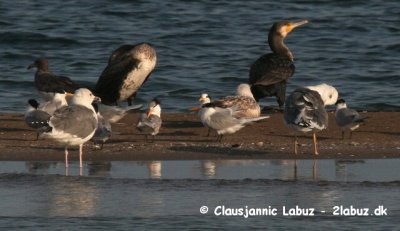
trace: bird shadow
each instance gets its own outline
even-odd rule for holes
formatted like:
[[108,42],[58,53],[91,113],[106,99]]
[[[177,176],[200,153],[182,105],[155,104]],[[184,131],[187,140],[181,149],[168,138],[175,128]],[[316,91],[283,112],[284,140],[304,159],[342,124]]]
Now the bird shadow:
[[210,154],[208,153],[220,154],[233,155],[231,156],[238,155],[242,155],[240,156],[247,155],[249,156],[254,155],[263,155],[267,153],[264,151],[250,150],[246,149],[242,149],[230,147],[226,147],[210,146],[206,147],[200,146],[202,147],[196,146],[174,146],[169,148],[169,150],[180,152],[202,153],[205,153]]
[[0,127],[0,132],[11,132],[26,131],[30,131],[34,132],[33,130],[25,128],[14,128],[2,127],[1,129]]
[[203,127],[202,123],[197,121],[190,121],[187,120],[183,121],[176,122],[176,121],[167,122],[163,122],[163,127],[173,129],[186,128],[190,128]]

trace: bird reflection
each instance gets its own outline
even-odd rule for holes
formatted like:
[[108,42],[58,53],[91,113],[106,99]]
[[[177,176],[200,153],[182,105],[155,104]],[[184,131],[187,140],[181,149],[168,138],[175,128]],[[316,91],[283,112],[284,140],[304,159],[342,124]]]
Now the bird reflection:
[[215,160],[204,160],[202,161],[201,162],[201,169],[203,176],[207,177],[208,178],[214,178],[216,176],[216,172],[217,164]]
[[146,165],[149,171],[149,177],[152,179],[161,179],[162,175],[162,165],[161,161],[150,161],[146,163]]
[[94,216],[96,210],[95,206],[96,206],[98,199],[98,193],[95,185],[91,184],[84,180],[80,180],[68,178],[62,179],[60,181],[59,177],[58,179],[51,182],[49,184],[48,194],[50,199],[49,202],[49,216],[82,217]]
[[88,164],[88,175],[91,176],[100,176],[104,177],[105,176],[109,176],[111,170],[111,166],[112,166],[111,162],[105,161],[92,161],[92,162]]
[[37,173],[47,173],[51,166],[53,165],[57,165],[57,162],[48,162],[42,161],[38,162],[32,161],[28,161],[24,163],[26,164],[25,165],[27,170],[30,173],[36,174]]

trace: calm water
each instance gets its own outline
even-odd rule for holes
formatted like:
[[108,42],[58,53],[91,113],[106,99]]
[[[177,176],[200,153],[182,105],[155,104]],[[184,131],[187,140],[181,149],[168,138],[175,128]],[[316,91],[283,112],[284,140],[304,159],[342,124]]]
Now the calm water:
[[[369,160],[317,160],[224,160],[194,161],[106,162],[87,162],[84,167],[83,176],[79,176],[78,162],[72,163],[69,176],[65,176],[65,169],[62,162],[0,162],[0,197],[3,198],[0,204],[0,229],[5,230],[16,228],[24,230],[69,230],[74,229],[129,230],[146,229],[150,230],[171,229],[183,229],[234,228],[263,228],[291,230],[319,230],[323,228],[353,230],[361,229],[388,230],[398,229],[400,218],[400,184],[398,172],[399,160],[373,159]],[[277,208],[277,216],[257,216],[246,218],[242,216],[215,216],[214,209],[223,205],[227,208]],[[342,206],[346,208],[368,208],[371,213],[382,204],[387,210],[387,216],[336,216],[332,214],[335,206]],[[297,216],[283,216],[283,205],[287,209],[297,206],[304,208],[315,208],[315,217]],[[200,206],[208,206],[209,212],[205,215],[200,213]]]
[[[39,97],[32,85],[34,73],[25,69],[35,58],[42,56],[49,58],[52,72],[69,76],[76,81],[93,86],[106,64],[110,52],[122,44],[128,43],[133,44],[144,41],[152,43],[158,51],[158,66],[151,78],[139,92],[137,103],[145,102],[156,96],[161,97],[166,111],[183,111],[197,103],[199,93],[206,91],[214,98],[232,94],[239,83],[247,81],[250,64],[263,54],[270,51],[267,45],[267,32],[274,21],[285,19],[309,19],[311,23],[294,31],[286,40],[296,59],[296,72],[288,87],[289,92],[298,86],[318,84],[324,82],[334,85],[353,108],[372,110],[400,111],[399,90],[400,85],[398,68],[400,61],[400,5],[397,0],[389,1],[265,1],[155,1],[97,1],[93,2],[71,1],[22,1],[0,2],[0,100],[0,112],[22,112],[27,98]],[[262,101],[263,105],[276,104],[274,100]]]

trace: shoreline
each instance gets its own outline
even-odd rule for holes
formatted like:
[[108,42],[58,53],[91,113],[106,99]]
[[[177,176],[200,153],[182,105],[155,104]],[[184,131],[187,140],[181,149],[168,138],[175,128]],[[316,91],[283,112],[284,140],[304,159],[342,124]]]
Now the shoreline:
[[[351,140],[348,139],[348,132],[345,139],[341,140],[341,131],[335,123],[333,113],[329,112],[329,128],[317,134],[320,155],[313,156],[311,133],[298,134],[300,145],[298,155],[294,155],[293,150],[294,132],[290,130],[284,125],[282,112],[268,114],[271,118],[255,123],[231,135],[225,135],[221,143],[215,142],[216,136],[206,137],[207,129],[203,127],[196,113],[166,113],[162,115],[163,125],[154,142],[146,143],[143,135],[134,126],[138,113],[130,113],[118,123],[113,125],[113,135],[104,145],[103,150],[94,150],[92,141],[87,142],[84,146],[84,161],[151,160],[207,160],[230,159],[360,159],[383,158],[400,158],[400,123],[396,123],[400,116],[400,112],[367,112],[369,119],[354,132]],[[35,140],[36,133],[26,125],[22,114],[16,113],[12,114],[0,114],[0,161],[64,161],[64,156],[63,146],[50,140]],[[78,161],[78,147],[70,147],[70,161]]]

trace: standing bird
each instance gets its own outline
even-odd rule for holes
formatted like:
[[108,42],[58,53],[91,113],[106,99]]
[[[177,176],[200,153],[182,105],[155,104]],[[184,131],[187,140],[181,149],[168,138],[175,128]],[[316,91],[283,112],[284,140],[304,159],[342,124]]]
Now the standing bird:
[[55,111],[63,107],[68,105],[66,98],[67,96],[72,98],[73,94],[65,92],[66,93],[54,93],[54,94],[53,98],[49,101],[47,101],[39,105],[38,109],[46,112],[50,114],[51,115],[53,115]]
[[289,33],[295,28],[308,23],[308,20],[303,20],[295,22],[283,21],[274,23],[269,32],[268,41],[270,47],[273,53],[263,55],[252,64],[250,70],[248,83],[251,85],[251,90],[257,103],[260,98],[274,96],[276,96],[280,108],[284,105],[285,101],[286,88],[286,84],[289,78],[294,75],[295,67],[293,61],[294,57],[288,47],[284,44],[284,40]]
[[92,105],[96,113],[98,122],[96,130],[91,140],[93,141],[95,148],[102,149],[105,142],[111,137],[112,131],[110,122],[108,119],[104,118],[102,114],[100,113],[99,108],[97,103],[93,103]]
[[234,116],[237,111],[236,106],[232,108],[219,108],[211,103],[205,104],[203,106],[204,111],[203,112],[204,122],[206,126],[216,131],[218,135],[217,141],[221,142],[224,134],[232,134],[238,131],[248,125],[254,122],[264,119],[269,118],[269,116],[264,116],[253,118],[243,118],[239,119]]
[[28,66],[28,69],[35,67],[37,68],[34,81],[36,87],[38,91],[41,96],[45,101],[49,101],[53,98],[55,93],[62,93],[67,92],[71,93],[80,88],[80,86],[67,77],[56,75],[50,72],[48,60],[45,58],[38,58],[35,62]]
[[83,167],[82,161],[83,153],[83,144],[92,138],[97,127],[97,122],[98,122],[96,113],[92,105],[92,102],[100,99],[98,97],[94,96],[90,90],[82,88],[75,91],[71,105],[63,107],[55,111],[51,117],[48,124],[48,131],[41,134],[41,137],[54,140],[65,145],[65,165],[68,169],[68,146],[79,145],[79,152],[80,168]]
[[[307,88],[300,88],[297,89],[287,97],[286,102],[284,114],[284,120],[287,126],[291,129],[296,131],[307,132],[312,131],[313,133],[314,155],[318,155],[317,142],[316,132],[321,131],[327,128],[328,124],[328,115],[325,109],[325,104],[320,95],[317,91],[311,90]],[[297,134],[295,134],[294,149],[295,154],[297,154],[297,147],[298,145]]]
[[359,127],[359,124],[369,117],[365,116],[361,116],[356,110],[348,108],[346,103],[344,99],[339,99],[336,103],[336,114],[335,112],[336,121],[337,125],[341,128],[342,132],[342,139],[344,139],[345,131],[345,130],[349,130],[350,134],[349,138],[351,139],[352,136],[352,132]]
[[39,134],[43,132],[48,131],[48,125],[51,115],[48,113],[44,111],[38,109],[39,105],[37,101],[33,99],[29,99],[28,102],[27,108],[24,118],[25,116],[25,121],[28,126],[36,130],[36,140],[38,140]]
[[129,106],[132,104],[132,99],[136,94],[139,89],[150,76],[156,66],[157,58],[155,49],[149,43],[141,43],[134,45],[124,45],[113,51],[109,59],[108,64],[102,73],[98,80],[94,90],[94,93],[101,98],[103,103],[109,105],[113,104],[117,105],[119,101],[127,100]]
[[154,138],[152,139],[154,142],[155,137],[159,132],[160,128],[162,124],[161,115],[161,110],[160,101],[157,99],[153,99],[149,104],[149,106],[147,114],[142,114],[138,121],[136,126],[139,131],[145,134],[146,143],[148,140],[148,135],[150,135]]
[[250,84],[240,84],[237,88],[236,96],[227,96],[217,100],[211,102],[214,106],[218,107],[227,108],[236,107],[236,111],[234,116],[237,118],[255,118],[260,116],[261,110],[259,105],[254,98],[250,88]]

